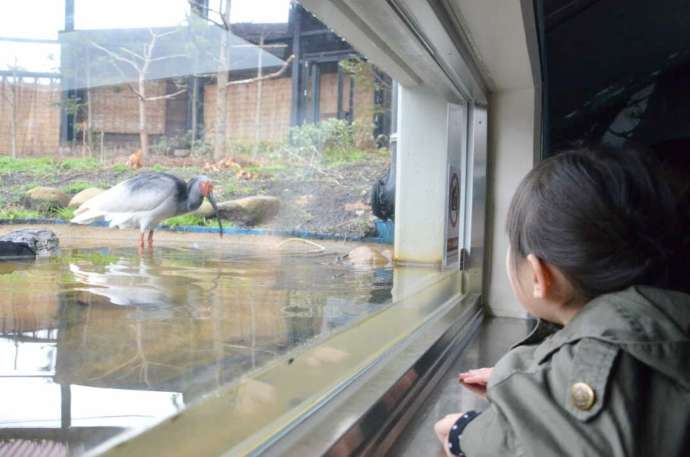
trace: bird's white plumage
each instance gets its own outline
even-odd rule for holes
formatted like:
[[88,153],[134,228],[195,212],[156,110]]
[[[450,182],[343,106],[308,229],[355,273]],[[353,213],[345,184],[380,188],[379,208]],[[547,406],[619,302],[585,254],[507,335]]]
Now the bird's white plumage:
[[110,189],[86,201],[76,210],[75,215],[71,222],[79,224],[86,224],[98,219],[102,218],[109,222],[110,227],[127,228],[138,228],[142,231],[153,229],[158,223],[167,218],[175,215],[177,211],[176,188],[175,181],[164,176],[160,177],[155,175],[147,176],[148,182],[143,186],[141,175],[118,184]]

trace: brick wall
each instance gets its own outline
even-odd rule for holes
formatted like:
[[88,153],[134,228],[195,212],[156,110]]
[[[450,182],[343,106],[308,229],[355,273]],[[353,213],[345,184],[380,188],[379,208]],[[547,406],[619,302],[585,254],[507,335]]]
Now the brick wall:
[[[139,133],[139,116],[138,97],[126,86],[110,86],[108,87],[99,87],[91,89],[92,113],[92,121],[93,129],[107,133],[132,134]],[[146,108],[147,130],[149,134],[161,134],[165,133],[166,115],[166,99],[146,102]],[[148,81],[146,88],[146,96],[163,96],[166,85],[166,81]]]
[[17,126],[17,156],[37,154],[53,154],[57,152],[59,144],[60,106],[61,88],[59,83],[44,83],[24,82],[13,84],[8,81],[0,82],[0,154],[11,154],[11,124],[13,92],[16,88]]
[[[291,99],[291,78],[277,78],[262,81],[262,89],[261,110],[259,119],[260,129],[259,141],[282,141],[287,137],[290,121]],[[234,85],[228,87],[228,119],[226,131],[231,142],[254,142],[256,137],[256,114],[257,82],[248,84]],[[204,124],[209,135],[213,132],[215,123],[216,96],[217,88],[215,84],[205,86],[204,99]]]
[[[263,81],[260,123],[260,141],[281,141],[286,139],[290,125],[290,116],[292,99],[291,78],[280,78]],[[255,140],[257,83],[228,86],[228,113],[227,134],[230,141],[250,142]],[[326,73],[321,75],[320,108],[321,120],[337,116],[337,73]],[[354,102],[355,121],[372,122],[374,106],[373,88],[366,85],[355,85]],[[205,87],[204,120],[207,132],[213,132],[215,116],[216,84],[210,84]],[[345,78],[343,108],[348,109],[350,87],[348,78]]]

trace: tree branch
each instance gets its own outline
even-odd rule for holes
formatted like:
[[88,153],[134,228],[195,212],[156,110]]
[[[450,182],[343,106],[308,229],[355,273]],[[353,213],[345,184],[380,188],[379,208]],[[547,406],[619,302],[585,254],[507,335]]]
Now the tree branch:
[[283,65],[278,71],[259,77],[241,80],[231,81],[227,83],[227,86],[245,84],[261,81],[274,78],[279,76],[283,74],[288,69],[289,65],[294,58],[294,54],[287,59]]
[[144,59],[145,61],[144,57],[127,48],[123,47],[119,47],[120,51],[127,53],[134,57],[143,61]]
[[149,59],[149,62],[153,62],[165,60],[175,58],[184,57],[188,57],[184,54],[173,54],[175,55],[163,56]]
[[172,30],[158,34],[152,31],[154,30],[150,28],[149,30],[152,36],[153,36],[157,39],[160,38],[177,33],[178,33],[178,30]]
[[179,90],[173,93],[159,96],[150,97],[146,97],[145,96],[144,101],[152,101],[172,98],[183,93],[187,91],[187,90],[186,86],[185,88]]
[[92,41],[91,44],[98,49],[107,54],[112,58],[119,61],[126,63],[133,67],[139,73],[141,69],[135,62],[116,53]]
[[127,82],[128,83],[125,83],[130,90],[141,100],[145,100],[145,98],[131,83]]

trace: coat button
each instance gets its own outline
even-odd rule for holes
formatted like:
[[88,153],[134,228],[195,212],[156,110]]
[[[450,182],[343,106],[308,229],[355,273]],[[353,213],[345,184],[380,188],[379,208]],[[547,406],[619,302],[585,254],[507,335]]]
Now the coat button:
[[578,409],[584,411],[590,410],[594,404],[596,399],[595,392],[589,384],[581,382],[579,382],[572,385],[571,390],[571,395],[574,406]]

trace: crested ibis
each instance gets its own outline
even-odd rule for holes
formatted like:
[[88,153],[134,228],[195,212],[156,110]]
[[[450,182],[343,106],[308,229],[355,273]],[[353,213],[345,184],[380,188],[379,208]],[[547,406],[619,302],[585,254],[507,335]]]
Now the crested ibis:
[[156,172],[145,172],[137,175],[114,186],[108,190],[84,202],[75,212],[75,216],[70,222],[78,224],[87,224],[95,220],[102,218],[109,222],[109,227],[128,228],[140,228],[140,247],[144,247],[144,234],[148,230],[148,244],[150,248],[153,243],[153,232],[158,223],[168,218],[190,212],[199,208],[206,197],[215,210],[221,238],[223,231],[216,202],[212,192],[213,186],[208,177],[202,175],[191,178],[187,183],[172,174]]

